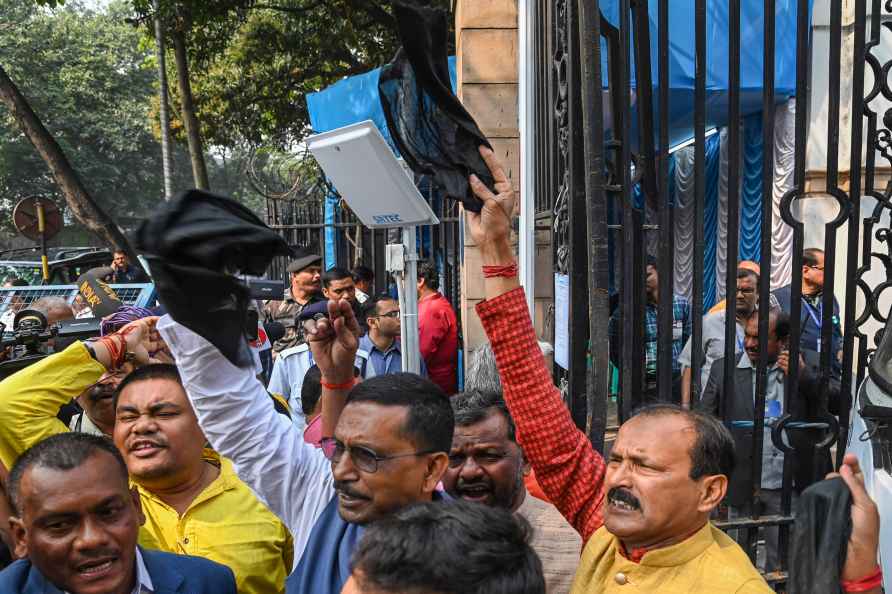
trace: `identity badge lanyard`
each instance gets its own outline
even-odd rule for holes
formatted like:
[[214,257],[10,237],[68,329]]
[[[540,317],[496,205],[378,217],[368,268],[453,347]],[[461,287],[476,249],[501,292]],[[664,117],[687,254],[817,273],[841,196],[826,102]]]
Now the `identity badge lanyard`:
[[813,307],[807,300],[803,299],[803,303],[809,315],[816,325],[818,334],[817,345],[817,351],[820,355],[821,349],[821,338],[823,314],[822,309],[822,304],[817,308]]

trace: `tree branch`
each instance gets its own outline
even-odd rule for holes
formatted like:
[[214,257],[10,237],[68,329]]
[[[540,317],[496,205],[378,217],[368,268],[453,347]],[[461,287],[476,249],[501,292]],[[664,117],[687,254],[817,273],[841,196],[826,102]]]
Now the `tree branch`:
[[31,107],[27,100],[0,65],[0,103],[5,105],[21,130],[37,151],[48,167],[56,183],[63,192],[67,204],[77,219],[92,233],[115,248],[124,250],[133,262],[138,262],[135,252],[117,224],[98,206],[84,186],[59,145]]

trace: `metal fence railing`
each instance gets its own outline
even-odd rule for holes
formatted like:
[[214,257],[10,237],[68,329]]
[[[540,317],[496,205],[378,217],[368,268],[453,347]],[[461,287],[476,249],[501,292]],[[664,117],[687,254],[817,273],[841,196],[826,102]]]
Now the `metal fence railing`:
[[[783,589],[794,493],[804,485],[792,476],[808,461],[846,444],[852,388],[862,380],[875,340],[869,325],[885,322],[889,303],[880,296],[892,283],[892,233],[888,226],[892,186],[877,187],[877,155],[892,165],[892,129],[878,102],[892,96],[888,61],[880,49],[890,34],[886,4],[876,0],[855,0],[852,14],[844,13],[852,3],[827,2],[829,41],[821,60],[828,73],[827,116],[818,133],[827,138],[822,195],[837,208],[807,244],[824,249],[823,290],[818,304],[801,300],[806,227],[796,209],[813,194],[806,177],[806,141],[816,130],[809,104],[813,44],[810,1],[787,2],[783,23],[774,1],[745,3],[749,12],[762,8],[758,18],[742,18],[742,0],[671,2],[672,9],[691,14],[692,35],[679,40],[679,28],[670,26],[670,1],[538,0],[535,4],[535,135],[534,150],[537,218],[551,220],[555,272],[569,279],[568,369],[555,368],[574,418],[599,450],[604,447],[611,358],[619,370],[618,414],[620,422],[645,401],[646,382],[655,379],[657,401],[672,401],[674,380],[675,232],[676,206],[670,188],[670,117],[679,100],[693,102],[689,126],[693,147],[693,271],[690,303],[693,401],[702,393],[704,286],[708,126],[725,128],[722,150],[727,152],[727,205],[718,224],[725,230],[726,266],[717,282],[732,303],[736,293],[743,153],[743,100],[759,82],[741,83],[741,56],[760,56],[761,160],[761,240],[755,258],[761,263],[760,303],[771,302],[772,227],[787,224],[793,237],[789,354],[791,362],[812,349],[818,378],[812,400],[827,403],[832,385],[840,385],[838,417],[788,396],[768,438],[764,438],[766,395],[769,390],[768,336],[771,325],[768,306],[758,309],[759,362],[756,366],[751,446],[752,467],[748,500],[752,514],[722,523],[722,528],[740,531],[740,541],[754,557],[760,528],[779,530],[779,563],[764,570],[768,581]],[[795,103],[795,145],[791,187],[772,210],[776,107],[790,96]],[[784,453],[781,511],[775,514],[759,514],[762,477],[761,455],[767,439]],[[723,363],[725,393],[734,393],[737,334],[734,306],[726,307]],[[669,51],[679,43],[692,58],[693,82],[690,92],[674,93]],[[846,290],[837,315],[818,316],[819,333],[814,345],[801,340],[811,311],[834,312],[834,293],[841,282]],[[777,55],[789,47],[793,52],[794,87],[778,91]],[[645,281],[647,256],[654,256],[660,281],[656,302],[648,303]],[[794,364],[783,378],[785,394],[799,394],[802,375]],[[646,335],[655,337],[655,378],[647,378]],[[726,54],[719,62],[711,44],[727,41]],[[617,338],[612,344],[607,329],[610,316],[616,320]],[[853,64],[850,94],[840,79]],[[871,216],[861,219],[864,200],[876,206]],[[886,271],[880,284],[869,281],[878,268]],[[844,113],[850,113],[855,125],[841,129]],[[726,86],[720,96],[713,95],[716,77]],[[727,19],[707,18],[718,9]],[[742,29],[751,31],[742,49]],[[614,14],[601,13],[608,3]]]

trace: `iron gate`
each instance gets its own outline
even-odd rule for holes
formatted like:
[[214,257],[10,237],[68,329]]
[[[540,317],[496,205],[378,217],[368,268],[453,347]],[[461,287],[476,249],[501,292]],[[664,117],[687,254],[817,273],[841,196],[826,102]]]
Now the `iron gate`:
[[[401,241],[400,229],[370,229],[364,226],[347,207],[339,202],[329,209],[326,219],[325,199],[314,196],[267,199],[267,221],[270,227],[278,231],[292,248],[303,248],[322,254],[326,252],[326,230],[334,230],[329,235],[331,241],[330,258],[326,256],[325,267],[338,266],[350,269],[358,265],[368,266],[375,272],[375,286],[377,291],[386,291],[394,280],[386,273],[385,260],[386,244]],[[442,200],[423,179],[420,186],[440,221],[439,225],[419,227],[418,254],[421,262],[435,262],[440,273],[440,290],[450,301],[455,311],[459,311],[461,290],[460,269],[463,243],[457,201]],[[287,258],[276,258],[268,270],[268,277],[276,279],[286,279]]]
[[[536,0],[534,9],[535,97],[534,161],[537,220],[551,223],[555,272],[570,279],[568,369],[557,371],[575,421],[600,451],[604,448],[610,381],[608,325],[612,297],[620,329],[618,416],[621,423],[639,403],[643,389],[646,245],[655,246],[660,281],[657,311],[657,386],[660,401],[671,401],[675,235],[675,206],[670,185],[670,112],[674,98],[670,92],[670,1],[662,0]],[[843,0],[826,0],[829,17],[827,120],[826,165],[820,177],[824,187],[816,191],[807,181],[806,144],[810,131],[809,93],[813,47],[810,0],[764,0],[762,11],[761,180],[760,304],[771,300],[772,229],[778,222],[767,195],[774,186],[775,113],[785,97],[776,92],[777,7],[784,4],[795,18],[795,88],[789,94],[795,102],[795,142],[792,186],[780,200],[778,216],[792,231],[792,296],[801,295],[805,226],[797,216],[805,201],[817,193],[836,204],[836,215],[823,225],[825,263],[822,311],[834,311],[834,287],[843,279],[841,374],[841,415],[826,418],[827,437],[815,445],[819,450],[847,444],[852,389],[863,380],[868,359],[878,341],[869,328],[885,323],[889,307],[881,295],[892,283],[892,230],[887,219],[892,209],[892,183],[878,189],[877,154],[892,167],[892,110],[879,106],[892,98],[889,76],[892,60],[882,55],[883,35],[892,35],[892,1],[854,0],[853,14],[845,18]],[[688,0],[693,4],[695,68],[691,128],[694,187],[692,309],[692,393],[699,395],[703,336],[707,124],[719,118],[725,128],[728,166],[726,261],[723,283],[726,295],[734,296],[739,243],[742,159],[741,0],[727,0],[728,82],[724,115],[716,117],[714,105],[707,103],[707,78],[711,58],[707,41],[708,11],[717,0]],[[782,514],[723,522],[723,529],[741,528],[752,545],[759,527],[780,526],[780,563],[765,576],[778,586],[786,580],[785,553],[791,524],[792,471],[797,452],[781,443],[779,436],[804,418],[805,412],[794,397],[779,419],[773,442],[785,452]],[[757,373],[755,411],[766,409],[768,307],[761,307],[758,316],[761,355]],[[834,368],[832,316],[822,316],[819,353],[822,399]],[[733,392],[736,333],[733,307],[725,309],[725,391]],[[763,414],[754,414],[752,500],[760,498]],[[799,359],[803,300],[791,299],[790,361]],[[840,139],[850,141],[849,176],[840,173]],[[785,379],[785,394],[798,394],[799,370],[794,364]],[[852,64],[851,100],[841,79],[844,64]],[[851,113],[851,129],[841,129],[841,115]],[[619,8],[611,22],[601,10],[606,6]],[[861,213],[867,199],[876,205],[865,219]],[[844,252],[836,245],[845,225]],[[656,44],[656,64],[651,64],[651,44]]]

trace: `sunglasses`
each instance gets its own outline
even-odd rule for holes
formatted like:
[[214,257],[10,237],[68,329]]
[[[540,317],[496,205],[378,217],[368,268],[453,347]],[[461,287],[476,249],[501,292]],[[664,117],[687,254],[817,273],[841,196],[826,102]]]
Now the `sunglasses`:
[[367,448],[360,446],[350,446],[349,448],[337,440],[329,437],[321,440],[321,447],[324,454],[333,466],[339,464],[344,454],[348,453],[353,463],[360,471],[371,474],[377,472],[380,463],[401,458],[414,457],[434,453],[434,450],[430,450],[401,454],[382,456]]

